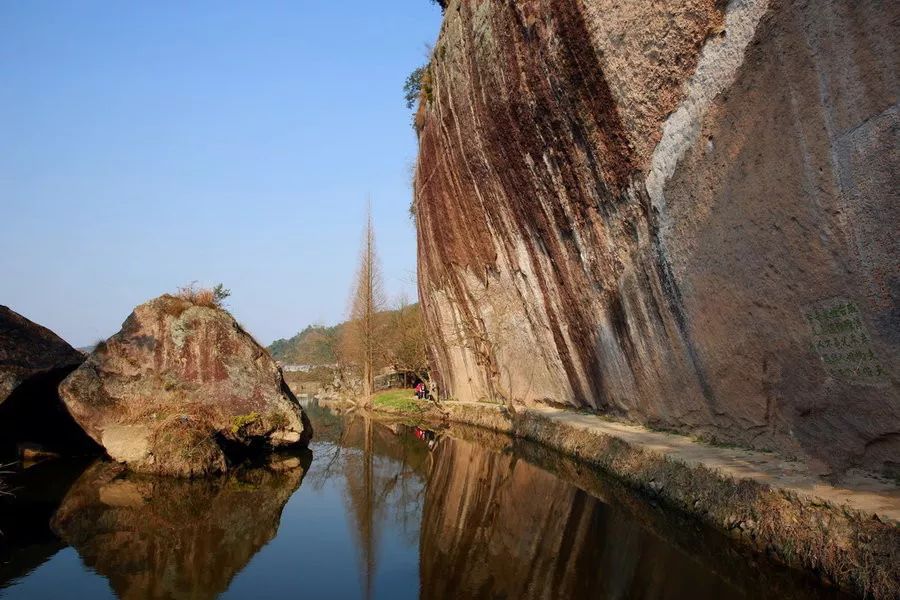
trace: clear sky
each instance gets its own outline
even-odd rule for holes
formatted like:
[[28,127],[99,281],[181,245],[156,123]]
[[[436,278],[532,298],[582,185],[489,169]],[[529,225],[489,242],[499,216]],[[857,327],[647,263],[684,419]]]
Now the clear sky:
[[26,1],[0,3],[0,301],[80,347],[113,334],[135,305],[196,279],[205,285],[223,281],[232,291],[230,310],[263,343],[290,336],[310,322],[330,323],[344,319],[359,249],[367,194],[372,193],[378,241],[387,292],[415,297],[415,233],[408,215],[411,168],[417,145],[401,87],[408,73],[423,62],[440,26],[440,9],[427,0],[313,0],[233,2]]

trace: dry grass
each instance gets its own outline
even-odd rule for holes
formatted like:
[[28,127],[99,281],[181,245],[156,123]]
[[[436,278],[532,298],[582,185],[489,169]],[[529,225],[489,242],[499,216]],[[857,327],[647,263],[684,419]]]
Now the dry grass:
[[193,283],[178,289],[176,296],[197,306],[213,308],[221,308],[221,303],[214,293],[212,289],[208,288],[199,288]]
[[161,473],[183,477],[205,476],[223,472],[227,469],[227,464],[222,450],[215,441],[213,430],[205,419],[184,415],[177,415],[168,418],[157,426],[151,436],[150,443],[155,459],[154,469]]

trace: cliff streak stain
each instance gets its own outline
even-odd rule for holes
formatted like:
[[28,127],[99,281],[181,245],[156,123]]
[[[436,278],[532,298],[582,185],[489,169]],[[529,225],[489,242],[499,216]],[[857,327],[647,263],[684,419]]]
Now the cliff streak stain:
[[[900,422],[894,378],[888,400],[875,406],[875,398],[855,399],[839,381],[823,379],[797,340],[795,306],[828,296],[850,296],[849,286],[870,286],[855,296],[872,324],[879,323],[876,344],[887,358],[895,353],[889,318],[884,236],[876,222],[857,223],[890,205],[868,179],[857,183],[856,162],[868,161],[889,175],[891,158],[881,156],[897,111],[884,112],[884,75],[865,77],[841,51],[845,42],[833,31],[841,23],[896,28],[897,18],[884,25],[874,8],[836,0],[825,5],[757,0],[687,0],[683,3],[558,0],[452,0],[448,6],[432,72],[435,93],[424,108],[416,192],[420,293],[437,373],[444,394],[469,399],[503,396],[520,403],[554,403],[612,411],[627,418],[802,456],[806,451],[837,465],[889,456],[891,441],[862,460],[863,446]],[[842,185],[858,187],[842,208],[816,169],[833,149],[821,128],[820,113],[837,110],[845,132],[871,114],[883,114],[876,146],[860,134],[840,139]],[[857,249],[883,261],[854,280],[832,267],[851,264],[840,239],[819,235],[841,217],[854,229]],[[847,442],[838,452],[823,452],[817,441],[834,434]],[[817,73],[808,74],[804,40],[817,52]],[[829,82],[830,106],[822,106],[816,77]],[[862,110],[851,105],[861,93],[879,96]],[[864,93],[826,69],[849,71]],[[758,367],[767,356],[775,357],[762,375]],[[863,411],[839,410],[843,401]],[[792,373],[769,382],[770,373]]]
[[654,151],[646,183],[647,190],[656,209],[665,217],[665,199],[663,193],[665,185],[672,176],[683,155],[698,139],[703,118],[716,96],[732,84],[742,64],[745,50],[754,37],[757,25],[769,7],[769,0],[732,0],[726,5],[725,36],[709,39],[703,48],[696,71],[687,84],[686,98],[665,123],[662,136]]

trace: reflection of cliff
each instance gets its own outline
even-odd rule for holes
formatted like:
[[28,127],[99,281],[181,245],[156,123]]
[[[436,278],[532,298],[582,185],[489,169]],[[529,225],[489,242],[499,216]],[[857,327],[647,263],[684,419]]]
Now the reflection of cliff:
[[281,464],[284,470],[274,471],[260,469],[239,471],[226,477],[202,480],[186,480],[123,475],[121,467],[107,463],[97,463],[85,472],[66,497],[52,522],[53,529],[79,552],[86,565],[108,578],[113,589],[120,598],[214,598],[227,589],[231,580],[277,532],[284,505],[300,485],[304,471],[296,458]]
[[750,593],[715,576],[704,566],[632,521],[623,513],[570,484],[510,454],[486,452],[474,443],[444,437],[438,446],[426,494],[421,535],[421,587],[423,598],[475,597],[480,598],[741,598]]

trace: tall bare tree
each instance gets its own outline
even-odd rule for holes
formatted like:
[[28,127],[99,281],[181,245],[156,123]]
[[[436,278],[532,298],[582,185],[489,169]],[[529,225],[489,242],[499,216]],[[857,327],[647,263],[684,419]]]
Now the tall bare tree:
[[350,339],[348,346],[361,370],[362,380],[362,399],[365,406],[371,405],[374,388],[375,369],[381,346],[381,331],[379,314],[384,308],[385,301],[380,266],[376,252],[375,233],[370,202],[367,209],[366,222],[355,289],[353,294],[349,328]]

